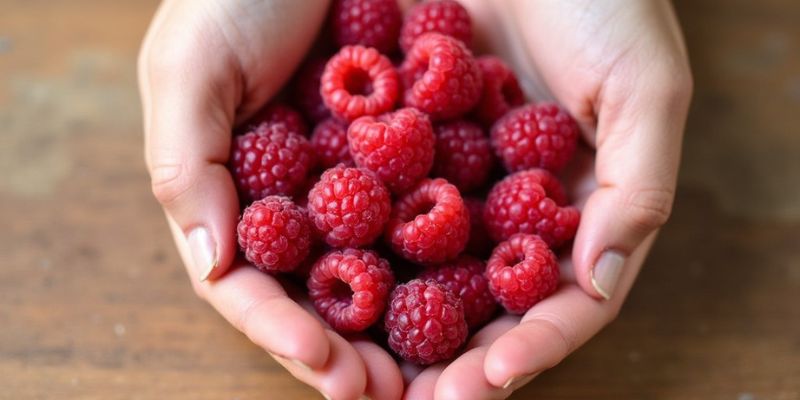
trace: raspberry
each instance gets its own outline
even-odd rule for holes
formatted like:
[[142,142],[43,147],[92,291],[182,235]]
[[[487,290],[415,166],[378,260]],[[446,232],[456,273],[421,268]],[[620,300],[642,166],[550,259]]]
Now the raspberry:
[[466,323],[471,328],[476,328],[491,318],[497,305],[493,296],[489,290],[488,282],[484,275],[485,265],[483,261],[470,256],[462,256],[450,263],[431,268],[420,274],[419,279],[425,280],[433,279],[458,296],[463,302]]
[[338,117],[350,121],[365,115],[377,115],[391,110],[396,102],[399,95],[399,77],[390,60],[374,49],[361,46],[345,46],[332,58],[328,62],[321,78],[320,92],[326,106]]
[[325,106],[320,93],[320,81],[327,62],[324,58],[319,57],[307,60],[300,68],[292,82],[291,94],[293,103],[311,121],[317,123],[331,116],[330,110]]
[[405,59],[399,70],[405,88],[404,101],[406,106],[414,107],[431,115],[431,119],[438,120],[457,118],[473,108],[480,98],[482,87],[481,72],[471,53],[464,44],[456,39],[436,33],[426,33],[418,38],[407,54]]
[[375,172],[391,191],[399,194],[408,190],[429,173],[433,162],[435,140],[431,124],[427,116],[413,109],[405,108],[377,117],[363,117],[353,122],[348,129],[348,138],[351,155],[357,165]]
[[304,210],[293,203],[288,197],[280,196],[269,196],[254,202],[244,210],[240,221],[237,227],[238,241],[239,245],[244,252],[246,259],[264,272],[288,272],[294,270],[309,254],[311,243],[311,232],[307,214]]
[[312,268],[307,284],[310,298],[319,314],[338,332],[354,332],[363,331],[379,319],[386,306],[389,292],[394,284],[394,278],[388,262],[378,256],[375,252],[355,249],[345,249],[340,251],[331,251],[319,259]]
[[328,118],[317,125],[314,129],[311,139],[311,144],[317,155],[318,164],[324,169],[330,168],[342,163],[348,166],[353,166],[355,165],[350,154],[347,139],[347,124],[335,118]]
[[472,38],[472,29],[470,17],[466,9],[457,2],[452,0],[444,0],[440,1],[433,1],[417,4],[409,10],[404,20],[399,40],[401,49],[406,52],[410,49],[417,38],[426,32],[434,32],[453,37],[469,45]]
[[390,195],[388,191],[373,173],[362,169],[345,167],[341,165],[324,172],[320,180],[310,191],[308,197],[309,214],[317,230],[324,238],[325,242],[334,247],[358,247],[370,244],[380,235],[391,211]]
[[384,327],[388,334],[388,343],[391,349],[406,360],[422,365],[426,365],[451,358],[460,347],[465,343],[468,329],[465,321],[464,310],[461,300],[443,286],[432,280],[424,281],[415,279],[405,284],[398,285],[392,292],[389,298],[389,305],[385,316]]
[[485,135],[480,127],[467,121],[458,120],[452,122],[444,123],[436,126],[436,145],[433,175],[439,177],[443,177],[453,184],[463,193],[480,187],[486,182],[492,165],[493,159],[489,138]]
[[578,136],[578,125],[571,116],[557,105],[548,103],[543,103],[537,105],[531,104],[519,107],[511,111],[495,123],[491,131],[492,144],[497,155],[510,173],[536,167],[556,172],[563,168],[572,156],[576,147]]
[[532,169],[511,174],[494,186],[488,195],[484,211],[484,222],[492,238],[497,242],[507,239],[517,233],[538,234],[547,244],[556,247],[573,238],[579,224],[580,214],[576,208],[571,206],[562,207],[566,200],[563,187],[552,174],[542,169]]
[[480,100],[473,111],[473,116],[486,126],[490,126],[510,110],[524,103],[524,96],[514,72],[499,58],[494,56],[485,56],[477,58],[477,63],[482,73],[483,85],[483,91]]
[[257,200],[270,195],[293,195],[305,183],[308,172],[313,168],[314,161],[312,148],[307,139],[295,131],[290,130],[286,124],[263,123],[244,135],[235,137],[232,144],[231,167],[239,192],[245,199]]
[[352,45],[361,45],[375,48],[382,53],[387,54],[396,48],[398,38],[402,23],[402,15],[396,0],[335,0],[332,7],[331,16],[331,23],[334,39],[339,46]]
[[282,123],[287,125],[288,130],[306,136],[308,132],[308,127],[299,112],[292,108],[284,104],[278,103],[270,103],[257,112],[250,120],[250,126],[258,126],[264,123],[273,124]]
[[481,199],[473,198],[465,198],[464,203],[468,210],[470,217],[470,233],[468,242],[465,248],[465,252],[482,258],[490,253],[492,242],[486,230],[483,220],[484,203]]
[[469,233],[469,213],[456,187],[442,179],[424,179],[418,186],[395,202],[387,227],[386,236],[394,252],[413,262],[424,264],[440,263],[455,258],[464,248],[467,242]]
[[491,292],[502,306],[511,313],[522,314],[535,304],[556,291],[560,274],[556,258],[545,242],[535,235],[525,234],[518,234],[513,236],[507,241],[500,243],[494,250],[487,263],[485,275],[488,279]]

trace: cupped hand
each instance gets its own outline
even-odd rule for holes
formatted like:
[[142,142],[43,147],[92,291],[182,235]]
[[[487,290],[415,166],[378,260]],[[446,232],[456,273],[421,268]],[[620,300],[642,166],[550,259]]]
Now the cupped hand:
[[279,90],[307,52],[325,17],[328,1],[301,2],[293,0],[258,1],[184,0],[166,0],[160,6],[145,38],[139,60],[139,81],[145,119],[145,154],[155,196],[163,207],[179,250],[197,294],[217,309],[229,322],[268,352],[292,374],[332,399],[356,399],[365,394],[373,399],[398,399],[402,396],[403,385],[397,364],[383,349],[366,339],[352,338],[348,341],[325,326],[308,307],[308,301],[291,299],[287,294],[287,286],[254,268],[237,265],[235,235],[239,206],[233,181],[226,165],[229,156],[232,129],[252,115]]
[[464,354],[452,362],[421,369],[405,366],[407,384],[406,399],[503,399],[543,371],[555,365],[597,333],[616,316],[639,271],[657,231],[670,215],[676,183],[683,131],[692,90],[692,78],[680,29],[669,1],[587,0],[538,1],[514,0],[500,2],[471,0],[462,2],[472,15],[479,51],[497,54],[513,66],[526,90],[536,100],[555,100],[564,105],[580,124],[586,148],[580,150],[566,176],[566,184],[574,202],[582,209],[582,219],[570,254],[561,254],[563,283],[557,292],[520,316],[505,315],[487,325],[473,337]]

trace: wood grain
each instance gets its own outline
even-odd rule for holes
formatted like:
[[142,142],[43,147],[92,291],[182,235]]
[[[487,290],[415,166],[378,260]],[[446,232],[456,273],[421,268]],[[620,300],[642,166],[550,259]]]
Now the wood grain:
[[[135,59],[140,39],[156,5],[155,1],[107,2],[89,0],[48,2],[0,0],[0,169],[0,352],[0,399],[317,399],[317,393],[294,379],[192,294],[159,208],[151,197],[142,158],[140,111],[135,81]],[[673,218],[662,233],[619,319],[568,359],[517,393],[513,398],[572,399],[799,400],[800,391],[800,139],[800,5],[794,0],[745,1],[677,0],[676,4],[688,37],[696,78],[696,95],[689,122],[679,191]]]

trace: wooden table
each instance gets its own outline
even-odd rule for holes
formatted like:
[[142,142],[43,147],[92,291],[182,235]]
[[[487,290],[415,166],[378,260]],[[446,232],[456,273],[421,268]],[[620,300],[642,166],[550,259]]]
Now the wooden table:
[[[155,7],[155,1],[115,2],[93,0],[51,1],[0,0],[0,169],[0,365],[0,399],[59,399],[186,398],[197,399],[316,398],[316,392],[295,380],[208,307],[194,297],[157,204],[152,200],[142,158],[140,110],[135,84],[135,58],[140,39]],[[518,393],[514,398],[577,399],[800,400],[800,105],[800,4],[793,0],[744,1],[678,0],[693,60],[698,87],[689,123],[675,216],[660,237],[619,319],[582,349]]]

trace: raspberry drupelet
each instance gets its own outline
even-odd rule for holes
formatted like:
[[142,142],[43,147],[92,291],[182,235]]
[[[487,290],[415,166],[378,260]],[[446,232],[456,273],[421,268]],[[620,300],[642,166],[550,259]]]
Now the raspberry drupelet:
[[320,93],[325,104],[335,116],[348,121],[367,115],[378,115],[392,110],[398,98],[400,91],[400,84],[399,77],[394,67],[389,59],[379,53],[376,49],[362,46],[345,46],[335,55],[328,62],[321,78]]
[[482,56],[477,59],[477,63],[482,75],[483,87],[481,98],[472,112],[473,117],[487,127],[491,127],[493,123],[514,108],[523,104],[525,99],[515,74],[501,59],[495,56]]
[[484,259],[492,250],[493,243],[486,229],[483,219],[484,201],[478,198],[474,198],[467,197],[463,200],[469,212],[470,218],[470,233],[468,242],[464,252]]
[[386,307],[388,296],[394,284],[394,278],[388,261],[381,258],[374,251],[353,249],[346,249],[330,252],[321,257],[312,267],[307,284],[309,295],[318,313],[337,331],[342,333],[363,331],[379,319]]
[[341,165],[324,171],[321,177],[308,194],[308,212],[315,228],[328,245],[339,248],[348,247],[360,247],[368,245],[375,241],[382,232],[391,212],[391,202],[389,192],[372,172],[357,168],[348,168]]
[[244,200],[257,200],[270,195],[294,195],[305,184],[308,173],[314,167],[314,153],[310,143],[306,138],[283,123],[263,123],[243,135],[234,137],[231,152],[231,168],[238,191]]
[[549,103],[529,104],[513,109],[495,123],[492,128],[491,133],[492,144],[496,154],[507,170],[511,173],[531,168],[543,168],[555,173],[563,168],[572,157],[576,147],[579,133],[577,123],[567,112],[557,105]]
[[565,205],[566,197],[563,187],[554,175],[542,169],[524,170],[508,176],[494,186],[488,195],[484,209],[483,220],[490,235],[496,243],[505,240],[517,233],[526,233],[539,235],[549,246],[557,247],[573,238],[579,225],[580,214],[577,208]]
[[322,121],[315,127],[310,140],[311,144],[317,155],[317,163],[322,170],[330,168],[342,163],[349,167],[355,165],[350,154],[347,139],[347,131],[348,125],[344,122],[335,118],[329,118]]
[[468,239],[470,226],[468,211],[456,187],[441,178],[426,179],[395,202],[387,227],[385,236],[393,251],[410,261],[422,264],[436,264],[453,259],[463,251]]
[[435,139],[432,126],[427,116],[413,108],[404,108],[376,117],[363,117],[353,122],[348,129],[348,140],[351,155],[358,166],[375,172],[391,191],[397,194],[403,194],[428,174],[433,164]]
[[466,341],[468,330],[465,320],[463,304],[457,296],[435,281],[414,279],[405,284],[397,285],[391,294],[384,322],[385,329],[388,333],[388,343],[391,349],[404,359],[420,365],[427,365],[451,358]]
[[472,39],[472,24],[469,14],[466,9],[454,0],[433,1],[422,2],[415,5],[409,10],[404,19],[399,40],[401,48],[404,52],[408,52],[416,39],[425,33],[434,32],[446,35],[459,40],[469,46]]
[[433,279],[458,296],[462,301],[464,307],[466,324],[471,328],[476,328],[490,319],[496,310],[497,304],[489,289],[488,282],[484,275],[485,263],[477,258],[466,255],[462,255],[454,261],[429,268],[419,275],[419,279],[424,280]]
[[433,170],[433,175],[444,178],[454,185],[463,193],[479,188],[486,183],[493,161],[493,156],[489,139],[484,133],[480,126],[470,122],[460,120],[435,125],[436,145]]
[[515,314],[522,314],[538,302],[555,292],[558,286],[560,273],[556,257],[545,242],[535,235],[525,234],[518,234],[513,236],[507,241],[501,242],[494,250],[486,265],[485,275],[488,279],[491,292],[500,304],[508,311]]
[[480,70],[470,50],[459,40],[437,33],[426,33],[415,40],[399,70],[404,86],[404,106],[414,107],[430,115],[434,121],[458,118],[473,108],[480,99],[482,88],[482,78]]
[[273,124],[285,124],[289,131],[295,132],[307,137],[308,132],[308,128],[301,114],[293,108],[283,103],[270,103],[257,112],[250,120],[249,126],[258,126],[264,123]]
[[281,196],[269,196],[253,203],[244,210],[240,221],[237,227],[238,243],[248,261],[261,270],[267,272],[291,272],[308,256],[311,245],[311,230],[306,211],[295,204],[287,197]]
[[334,0],[332,5],[330,14],[332,31],[335,42],[340,46],[351,45],[361,45],[375,48],[382,53],[387,54],[396,49],[402,22],[402,14],[396,0]]

